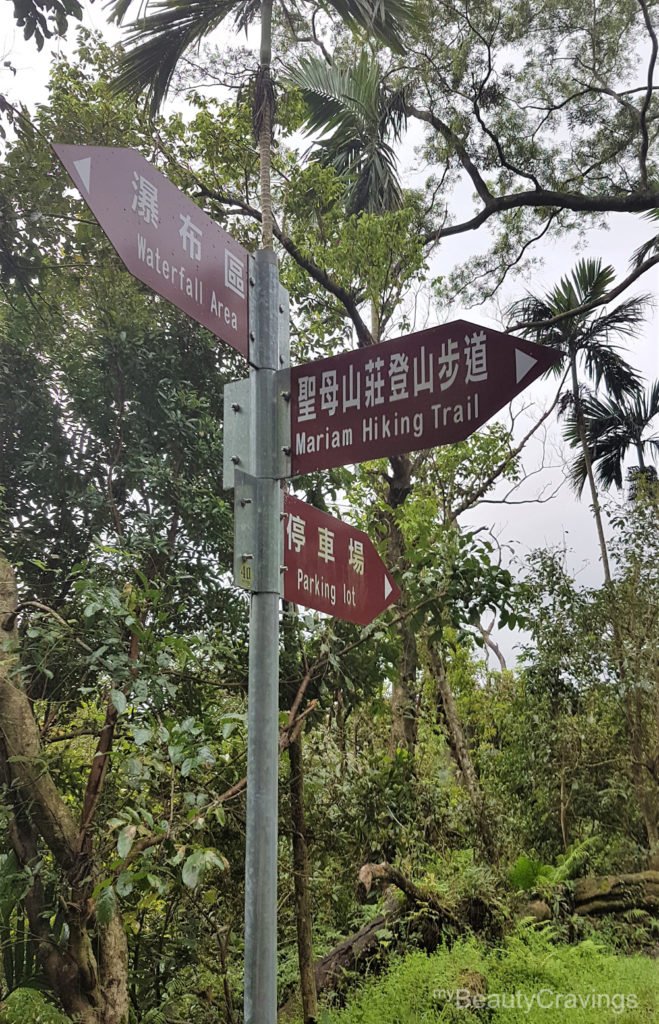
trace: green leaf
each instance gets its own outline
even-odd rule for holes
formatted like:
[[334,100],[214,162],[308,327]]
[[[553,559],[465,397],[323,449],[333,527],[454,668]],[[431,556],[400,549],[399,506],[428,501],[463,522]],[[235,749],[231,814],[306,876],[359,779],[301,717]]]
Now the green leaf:
[[228,862],[213,849],[208,849],[197,851],[188,857],[183,867],[182,876],[184,884],[190,888],[195,888],[199,883],[207,871],[214,867],[224,871],[228,868]]
[[183,883],[190,888],[195,888],[199,883],[205,869],[203,851],[198,851],[188,857],[183,867],[182,874]]
[[118,876],[116,884],[116,890],[118,895],[123,897],[127,896],[132,892],[134,881],[133,874],[129,871],[124,871]]
[[117,850],[119,855],[122,859],[126,858],[132,847],[137,833],[137,825],[127,825],[119,832],[117,843]]
[[122,691],[116,689],[112,689],[110,695],[111,700],[119,715],[123,714],[126,710],[127,706],[127,699],[125,695]]
[[104,925],[109,924],[116,910],[116,896],[112,885],[107,885],[101,892],[96,901],[96,917],[99,924]]

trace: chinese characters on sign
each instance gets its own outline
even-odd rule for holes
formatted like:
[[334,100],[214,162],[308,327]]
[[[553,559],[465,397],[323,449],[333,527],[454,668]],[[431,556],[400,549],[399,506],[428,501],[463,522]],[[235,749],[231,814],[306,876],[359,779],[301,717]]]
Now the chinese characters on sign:
[[455,442],[466,438],[555,361],[555,355],[541,346],[463,321],[459,321],[379,345],[297,367],[291,371],[292,411],[292,474],[296,474]]
[[366,361],[362,371],[349,364],[343,373],[335,368],[321,372],[319,389],[316,396],[317,377],[313,375],[305,376],[303,367],[298,377],[298,423],[317,420],[318,411],[337,418],[351,409],[363,410],[414,398],[424,393],[430,394],[447,392],[454,384],[461,369],[463,384],[487,382],[488,378],[486,334],[483,330],[465,335],[462,351],[454,339],[444,342],[436,353],[422,345],[419,351],[411,357],[401,352],[385,352],[386,359],[375,355]]
[[58,145],[55,150],[121,258],[131,273],[244,355],[248,354],[247,276],[247,251],[135,151],[129,149]]
[[320,511],[287,493],[284,497],[285,525],[284,558],[286,568],[284,579],[284,598],[293,603],[298,603],[358,624],[366,624],[398,598],[400,592],[370,540],[366,534]]

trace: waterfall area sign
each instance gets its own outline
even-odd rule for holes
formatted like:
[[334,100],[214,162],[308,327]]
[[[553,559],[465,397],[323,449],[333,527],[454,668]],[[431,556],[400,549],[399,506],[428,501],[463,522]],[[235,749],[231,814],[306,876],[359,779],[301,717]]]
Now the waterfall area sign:
[[137,151],[127,148],[55,144],[53,148],[124,264],[134,276],[243,355],[248,358],[248,252],[191,200],[158,171]]
[[501,332],[460,320],[373,346],[295,367],[290,371],[291,441],[291,476],[463,441],[561,358],[550,349]]

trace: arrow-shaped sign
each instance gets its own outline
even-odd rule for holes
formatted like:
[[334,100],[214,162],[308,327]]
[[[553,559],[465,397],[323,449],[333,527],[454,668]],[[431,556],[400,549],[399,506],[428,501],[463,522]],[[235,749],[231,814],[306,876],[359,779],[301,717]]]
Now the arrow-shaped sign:
[[285,600],[306,606],[347,621],[362,625],[369,623],[400,597],[400,591],[367,534],[321,511],[287,493],[284,497],[285,526],[284,551],[285,571],[283,593]]
[[286,373],[282,373],[282,390],[291,395],[291,475],[415,451],[464,440],[561,358],[555,351],[520,338],[461,320],[370,347],[302,365],[290,370],[290,385]]
[[134,149],[113,147],[96,147],[57,144],[53,148],[128,270],[137,278],[246,357],[248,353],[248,286],[247,251]]
[[[283,528],[280,536],[282,564],[282,597],[286,600],[361,625],[367,624],[398,600],[401,592],[367,534],[289,494],[283,494]],[[260,481],[239,470],[235,470],[235,519],[234,582],[245,589],[259,589],[259,557],[255,547],[255,523],[258,511]]]

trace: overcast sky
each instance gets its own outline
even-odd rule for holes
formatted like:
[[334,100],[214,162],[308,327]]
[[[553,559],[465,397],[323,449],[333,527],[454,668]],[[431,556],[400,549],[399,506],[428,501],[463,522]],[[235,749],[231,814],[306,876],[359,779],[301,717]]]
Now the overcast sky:
[[[530,479],[508,499],[519,504],[483,504],[464,517],[464,524],[474,527],[490,526],[505,550],[506,559],[513,556],[521,563],[530,549],[540,546],[566,546],[569,567],[583,585],[598,585],[603,581],[596,536],[587,498],[577,503],[564,480],[565,452],[555,420],[539,439],[528,444],[523,463]],[[542,294],[575,264],[578,257],[597,257],[614,266],[620,279],[630,271],[627,262],[631,253],[657,229],[641,217],[617,214],[609,216],[609,230],[592,230],[578,248],[568,237],[551,243],[542,240],[534,251],[544,259],[541,269],[534,268],[531,279],[518,280],[505,285],[498,299],[498,309],[528,290]],[[26,43],[10,17],[5,17],[0,34],[0,64],[9,60],[17,73],[0,66],[0,90],[10,99],[32,105],[45,98],[48,68],[52,53],[71,51],[75,35],[75,22],[68,41],[47,43],[40,54],[32,43]],[[659,323],[656,306],[649,311],[644,333],[629,347],[628,358],[649,381],[659,377]],[[458,261],[487,248],[487,233],[482,230],[447,239],[431,262],[431,274],[446,274]],[[518,430],[527,431],[533,419],[554,399],[555,387],[553,380],[535,382],[514,405],[530,406],[519,421]],[[470,310],[455,307],[450,319],[465,318],[484,325],[502,328],[495,303]],[[105,32],[106,37],[117,38],[117,32],[106,28],[103,7],[86,5],[85,25]],[[659,271],[656,267],[642,278],[634,292],[650,293],[656,301],[659,294]],[[505,631],[497,637],[510,664],[514,662],[518,638]],[[430,311],[427,319],[417,324],[418,330],[437,321],[437,314]],[[406,169],[413,180],[423,171],[412,161]],[[508,488],[499,488],[494,496],[503,497]]]

